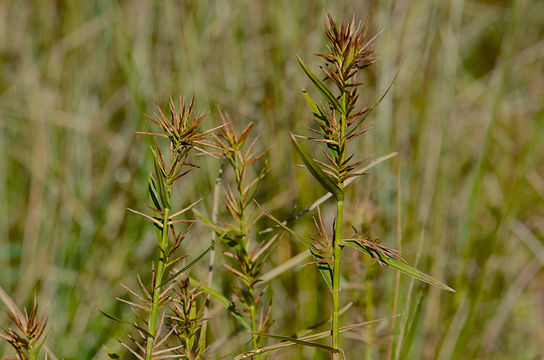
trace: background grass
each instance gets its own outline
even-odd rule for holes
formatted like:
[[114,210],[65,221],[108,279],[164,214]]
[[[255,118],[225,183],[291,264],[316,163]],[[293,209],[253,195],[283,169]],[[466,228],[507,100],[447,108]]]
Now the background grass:
[[[134,285],[137,273],[147,274],[154,242],[150,226],[124,208],[141,208],[146,195],[145,183],[150,163],[146,139],[134,135],[134,131],[150,128],[143,115],[154,110],[153,97],[164,105],[169,97],[195,95],[200,111],[211,111],[207,125],[218,124],[217,109],[227,111],[239,128],[254,120],[264,147],[269,147],[270,174],[265,178],[258,197],[268,209],[285,219],[323,195],[312,179],[294,165],[299,161],[288,140],[288,131],[306,132],[310,119],[300,89],[309,85],[294,56],[299,55],[312,67],[319,61],[310,55],[324,47],[322,24],[324,1],[100,1],[5,1],[0,2],[0,285],[22,306],[36,295],[49,314],[51,331],[48,343],[57,356],[68,359],[104,358],[103,344],[119,349],[114,337],[124,339],[127,329],[99,315],[98,308],[130,320],[130,310],[113,299],[126,295],[120,283]],[[398,150],[401,167],[403,256],[412,264],[455,287],[457,294],[442,293],[401,276],[399,307],[404,312],[395,329],[405,339],[397,355],[410,359],[533,359],[542,354],[544,313],[544,141],[544,2],[527,0],[465,1],[386,1],[338,1],[325,4],[337,19],[343,16],[369,19],[372,34],[384,30],[376,45],[381,61],[366,75],[362,101],[369,104],[379,98],[400,68],[394,87],[369,120],[374,129],[365,136],[359,155],[378,157]],[[397,158],[380,165],[348,189],[347,220],[372,231],[385,244],[396,248]],[[274,284],[273,333],[290,334],[327,316],[330,299],[314,268],[306,267],[285,273]],[[375,319],[391,315],[395,273],[360,266],[356,253],[350,253],[351,265],[345,266],[345,287],[357,301],[344,318],[345,324],[363,320],[369,309]],[[205,195],[204,211],[211,209],[211,192],[219,164],[207,159],[202,169],[185,178],[180,205]],[[349,354],[358,354],[372,340],[375,358],[384,358],[388,325],[376,325],[372,337],[368,329],[344,342]],[[303,250],[283,235],[270,259],[270,270]],[[195,255],[209,243],[209,233],[202,227],[191,234],[183,251]],[[213,320],[214,339],[234,336],[234,322],[222,314]],[[326,354],[307,349],[295,349],[271,357],[323,358]],[[373,283],[373,307],[367,309],[363,284]],[[229,291],[226,272],[216,286]],[[296,225],[310,229],[310,216]]]

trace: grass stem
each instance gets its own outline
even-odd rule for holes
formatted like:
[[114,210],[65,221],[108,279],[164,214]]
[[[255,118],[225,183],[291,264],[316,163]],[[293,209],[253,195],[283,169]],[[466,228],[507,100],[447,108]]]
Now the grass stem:
[[167,261],[165,257],[166,251],[168,244],[168,223],[170,208],[165,208],[164,210],[163,225],[160,244],[160,250],[161,252],[158,263],[154,281],[152,304],[151,310],[148,322],[148,332],[146,344],[146,360],[151,360],[156,332],[156,328],[160,298],[160,289],[165,268]]
[[[339,333],[340,323],[339,319],[340,297],[340,278],[341,270],[340,272],[341,258],[341,249],[339,242],[342,236],[343,209],[344,205],[344,201],[337,201],[337,210],[333,254],[333,313],[332,336],[332,348],[339,348]],[[339,353],[333,353],[333,359],[335,360],[339,359]]]

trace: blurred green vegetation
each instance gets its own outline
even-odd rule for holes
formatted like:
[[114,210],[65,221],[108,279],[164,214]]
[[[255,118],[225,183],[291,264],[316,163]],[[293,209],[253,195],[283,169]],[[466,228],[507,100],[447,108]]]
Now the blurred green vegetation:
[[[306,133],[311,120],[300,90],[309,85],[295,58],[299,55],[314,68],[319,59],[310,55],[323,49],[323,16],[326,6],[335,17],[368,19],[372,34],[383,30],[376,47],[381,60],[365,75],[362,103],[373,104],[401,70],[391,91],[367,122],[374,129],[364,136],[358,154],[376,158],[398,150],[400,156],[374,168],[372,173],[348,187],[347,221],[370,230],[384,244],[396,248],[396,201],[398,160],[401,167],[403,258],[456,289],[456,294],[444,293],[401,276],[395,339],[404,338],[398,357],[408,359],[533,359],[543,354],[544,332],[544,141],[544,2],[524,0],[380,1],[211,1],[9,0],[0,2],[0,284],[22,307],[36,295],[48,313],[51,333],[47,344],[60,359],[104,359],[103,345],[119,350],[117,339],[126,339],[127,328],[101,316],[99,308],[129,320],[134,314],[114,298],[128,295],[120,284],[135,285],[137,274],[148,274],[154,243],[151,226],[124,209],[144,206],[147,174],[150,168],[149,141],[133,131],[151,129],[143,114],[154,112],[153,98],[165,105],[169,97],[195,96],[199,111],[210,111],[206,125],[218,124],[218,110],[227,112],[239,128],[254,120],[264,148],[269,148],[270,171],[258,194],[259,202],[283,219],[307,207],[323,193],[296,164],[299,160],[289,143],[288,130]],[[271,287],[274,294],[272,333],[289,335],[328,316],[330,297],[313,267],[308,266],[284,273]],[[365,320],[366,313],[378,318],[392,315],[395,274],[387,269],[367,269],[355,252],[349,252],[350,264],[344,267],[345,288],[356,304],[344,316],[344,324]],[[210,211],[212,189],[219,164],[203,158],[202,168],[185,178],[178,203],[186,204],[204,196],[203,211]],[[383,323],[343,338],[348,357],[355,359],[371,341],[374,358],[385,358],[389,325]],[[221,313],[210,322],[214,340],[227,341],[220,354],[237,350],[250,336],[236,333],[234,321]],[[303,250],[283,235],[270,259],[269,270]],[[209,231],[197,225],[183,249],[194,256],[209,243]],[[326,354],[312,349],[297,348],[276,353],[269,358],[326,358]],[[228,274],[222,271],[216,287],[229,291]],[[367,308],[365,284],[372,283],[372,308]],[[296,224],[311,231],[310,214]],[[206,266],[203,262],[193,275],[204,280]],[[330,224],[332,215],[327,204],[322,208]],[[1,314],[0,325],[5,326],[7,318]]]

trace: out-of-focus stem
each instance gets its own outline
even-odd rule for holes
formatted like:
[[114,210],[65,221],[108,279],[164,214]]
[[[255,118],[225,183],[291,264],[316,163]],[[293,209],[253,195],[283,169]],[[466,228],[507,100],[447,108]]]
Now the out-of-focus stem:
[[[259,348],[258,339],[258,335],[254,334],[260,330],[257,327],[256,317],[256,313],[255,304],[254,303],[249,306],[251,321],[251,325],[253,334],[252,335],[252,343],[254,350],[258,348]],[[255,298],[254,291],[253,287],[250,287],[249,291],[252,298],[253,299]],[[254,356],[254,360],[260,360],[261,356],[258,354]]]
[[[368,320],[373,319],[373,286],[372,279],[367,277],[365,281],[365,293],[366,313],[366,317]],[[369,324],[367,328],[369,334],[369,338],[367,344],[365,352],[365,360],[372,360],[373,350],[373,344],[374,340],[373,333],[374,328],[373,324]]]

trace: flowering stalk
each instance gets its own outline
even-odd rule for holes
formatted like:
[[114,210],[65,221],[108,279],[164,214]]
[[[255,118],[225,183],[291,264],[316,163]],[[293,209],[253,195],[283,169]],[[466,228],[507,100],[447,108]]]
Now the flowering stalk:
[[[355,24],[354,20],[348,23],[343,22],[339,28],[329,14],[326,26],[326,34],[329,44],[328,53],[316,54],[324,60],[321,69],[333,86],[327,86],[298,58],[301,67],[325,100],[325,104],[318,105],[307,92],[302,92],[311,111],[317,129],[312,129],[319,137],[296,136],[291,135],[292,140],[306,167],[312,175],[336,200],[336,216],[333,229],[333,238],[330,242],[326,233],[319,225],[320,240],[308,243],[301,237],[277,221],[278,225],[289,231],[308,246],[321,273],[332,293],[332,346],[331,351],[333,359],[339,359],[340,341],[340,299],[341,251],[347,245],[364,253],[380,264],[385,265],[445,290],[454,290],[435,279],[406,264],[396,251],[378,244],[356,230],[352,238],[343,238],[344,187],[346,181],[351,178],[363,175],[365,171],[356,171],[362,163],[353,160],[355,154],[347,155],[347,145],[368,130],[359,128],[368,115],[377,106],[357,108],[358,90],[360,84],[356,78],[358,73],[375,62],[374,51],[372,45],[376,36],[366,41],[367,24]],[[325,156],[327,161],[320,161],[312,157],[297,140],[298,137],[326,146]]]
[[[339,335],[340,324],[339,313],[340,306],[341,244],[343,233],[344,183],[347,179],[363,174],[354,171],[362,162],[352,163],[353,155],[347,157],[346,150],[347,144],[365,132],[357,129],[370,109],[366,107],[356,111],[357,91],[360,84],[356,82],[356,75],[362,69],[372,64],[375,60],[371,45],[374,39],[366,42],[366,34],[367,26],[356,25],[354,21],[343,23],[338,28],[333,20],[329,15],[326,27],[326,33],[329,43],[329,52],[324,54],[316,54],[324,60],[324,64],[321,68],[327,79],[333,82],[335,89],[331,89],[315,76],[299,57],[300,64],[317,89],[321,92],[328,104],[318,106],[305,91],[304,95],[313,113],[315,122],[318,128],[315,132],[319,134],[319,138],[304,137],[308,139],[326,145],[328,150],[326,154],[328,163],[313,159],[306,155],[302,147],[296,142],[297,148],[303,157],[308,168],[321,184],[335,196],[337,207],[331,253],[332,258],[328,261],[332,275],[332,347],[336,349],[340,348]],[[338,358],[338,353],[333,353],[333,359]]]
[[[147,329],[145,334],[145,360],[151,360],[161,344],[166,343],[166,339],[157,340],[164,321],[165,314],[160,315],[160,309],[169,303],[174,302],[172,311],[178,315],[170,319],[178,323],[167,335],[168,336],[179,328],[188,326],[182,322],[192,317],[197,318],[201,315],[194,312],[196,305],[192,304],[186,305],[190,301],[196,301],[196,296],[188,290],[188,280],[179,285],[184,290],[177,293],[179,297],[169,296],[177,283],[166,286],[165,275],[184,257],[174,257],[174,252],[180,247],[194,220],[176,219],[193,207],[198,201],[179,211],[173,213],[171,204],[173,187],[173,183],[197,167],[188,161],[189,153],[194,150],[209,154],[201,147],[214,145],[205,141],[205,136],[215,130],[201,131],[199,127],[205,115],[194,112],[194,99],[189,103],[180,100],[179,109],[170,101],[170,117],[168,118],[159,107],[157,116],[149,118],[162,132],[140,132],[141,134],[150,135],[155,138],[155,148],[152,152],[154,163],[154,172],[150,175],[148,190],[152,204],[147,206],[153,213],[153,217],[135,210],[130,210],[153,222],[156,232],[159,255],[152,277],[152,284],[150,293],[140,284],[146,297],[140,296],[131,291],[142,303],[138,303],[125,301],[135,308],[143,309],[148,312]],[[186,332],[177,337],[183,340],[183,346],[159,351],[162,355],[166,351],[182,353],[184,357],[198,359],[206,344],[195,347],[197,353],[193,352],[195,332]],[[165,138],[169,140],[169,156],[165,157],[156,138]],[[174,227],[178,224],[187,224],[185,230],[178,233]],[[192,308],[193,310],[187,314],[182,309]],[[176,306],[180,301],[184,301],[184,306]],[[137,358],[144,359],[139,353]],[[184,300],[178,298],[185,295]]]
[[[224,223],[225,228],[221,229],[226,233],[225,240],[230,249],[224,254],[233,260],[233,265],[224,264],[241,282],[232,289],[242,307],[242,314],[247,317],[252,335],[252,345],[254,350],[259,347],[259,337],[257,333],[266,332],[270,324],[268,319],[270,307],[266,308],[260,301],[263,292],[256,290],[256,285],[259,281],[268,249],[273,242],[274,238],[262,244],[252,245],[250,232],[260,217],[254,215],[253,197],[259,182],[264,176],[265,170],[253,179],[248,179],[251,165],[260,159],[265,153],[255,150],[257,138],[248,143],[247,139],[254,124],[250,123],[238,136],[228,116],[221,115],[224,125],[218,134],[214,134],[216,139],[216,146],[221,149],[221,153],[227,164],[234,173],[236,189],[234,191],[228,186],[225,192],[225,205],[235,223]],[[256,360],[260,359],[260,355],[255,355]],[[260,310],[261,316],[257,316]]]

